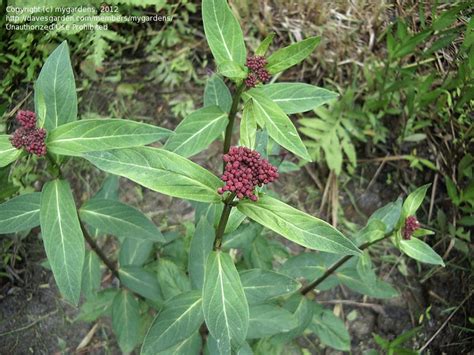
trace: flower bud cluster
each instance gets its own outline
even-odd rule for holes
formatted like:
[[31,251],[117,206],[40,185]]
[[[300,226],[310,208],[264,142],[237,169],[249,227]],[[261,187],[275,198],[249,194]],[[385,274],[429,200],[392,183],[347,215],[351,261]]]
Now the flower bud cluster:
[[246,59],[246,66],[251,70],[247,77],[245,83],[247,87],[254,87],[260,82],[265,83],[269,81],[270,77],[269,72],[264,68],[267,63],[267,59],[262,56],[251,56]]
[[36,116],[34,112],[28,111],[19,111],[16,117],[21,126],[13,134],[10,138],[11,143],[15,148],[20,149],[24,148],[28,153],[35,154],[39,156],[45,156],[47,151],[45,143],[46,133],[45,129],[36,127]]
[[223,187],[218,189],[219,194],[229,191],[235,193],[238,199],[248,198],[255,202],[258,199],[254,192],[255,187],[270,183],[277,179],[279,175],[276,167],[272,166],[266,159],[261,158],[260,153],[245,147],[231,147],[228,153],[224,155],[223,159],[226,165],[224,173],[220,179],[227,184]]
[[408,216],[405,221],[405,225],[403,229],[403,238],[406,240],[410,240],[412,235],[416,230],[420,228],[420,224],[416,218],[415,216]]
[[17,114],[16,118],[18,122],[19,122],[21,126],[28,130],[36,127],[36,116],[34,112],[26,110],[19,110]]

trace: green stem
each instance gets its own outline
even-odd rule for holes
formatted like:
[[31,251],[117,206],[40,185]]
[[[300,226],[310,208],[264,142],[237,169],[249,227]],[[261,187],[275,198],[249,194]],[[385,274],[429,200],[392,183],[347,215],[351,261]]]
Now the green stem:
[[230,148],[233,129],[234,124],[240,98],[245,87],[245,83],[243,82],[238,86],[234,95],[232,105],[229,114],[228,119],[228,123],[225,132],[225,136],[223,150],[223,154],[227,154]]
[[53,178],[61,178],[62,180],[62,172],[59,165],[55,162],[54,158],[49,154],[49,153],[45,156],[48,161],[49,165],[49,169],[50,173],[55,177]]
[[[235,93],[233,99],[230,111],[228,117],[228,123],[225,131],[225,135],[223,149],[223,154],[227,154],[230,148],[233,129],[234,124],[240,98],[245,88],[245,84],[243,81],[237,88]],[[232,193],[224,200],[224,206],[217,229],[216,230],[216,235],[214,243],[214,249],[219,250],[222,244],[222,240],[232,207],[233,207],[232,202],[236,194]],[[225,169],[225,162],[223,165],[223,169]]]
[[[326,270],[324,274],[307,285],[301,288],[299,292],[303,295],[305,295],[312,291],[316,287],[324,281],[335,272],[338,268],[344,264],[354,256],[352,255],[346,255],[339,260]],[[358,249],[363,250],[383,240],[387,239],[390,235],[390,234],[374,241],[365,243],[360,246]]]
[[214,247],[217,251],[218,250],[220,249],[222,244],[222,240],[225,230],[230,214],[231,210],[233,206],[232,202],[236,194],[232,193],[224,200],[224,208],[221,215],[218,226],[216,230],[216,235],[214,243]]

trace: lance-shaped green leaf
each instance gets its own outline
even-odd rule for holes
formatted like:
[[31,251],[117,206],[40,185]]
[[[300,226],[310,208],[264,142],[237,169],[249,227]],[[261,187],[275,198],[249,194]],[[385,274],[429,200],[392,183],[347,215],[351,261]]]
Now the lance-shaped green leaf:
[[370,217],[366,227],[370,226],[371,221],[378,220],[385,224],[385,234],[391,233],[395,227],[400,217],[402,210],[402,199],[400,198],[384,206],[375,211]]
[[146,270],[139,266],[127,265],[129,266],[121,266],[119,270],[120,280],[124,285],[132,291],[144,297],[153,301],[161,301],[162,299],[161,291],[158,283],[157,276],[151,272]]
[[247,100],[244,106],[243,111],[242,118],[240,124],[240,145],[253,149],[255,148],[256,136],[257,126],[256,115],[253,100]]
[[311,159],[293,123],[280,107],[271,100],[266,97],[261,91],[252,89],[247,93],[253,98],[253,111],[259,126],[266,129],[271,137],[280,145],[302,158],[306,160],[310,161]]
[[334,315],[330,310],[325,309],[314,303],[313,319],[309,326],[310,330],[314,332],[319,338],[322,343],[336,349],[344,351],[350,351],[350,336],[342,320]]
[[0,234],[14,233],[17,232],[30,229],[39,225],[40,223],[40,205],[41,193],[37,192],[35,193],[24,194],[13,198],[1,204],[0,205]]
[[[394,224],[390,227],[380,220],[376,219],[370,218],[365,226],[357,232],[354,236],[354,240],[355,244],[359,246],[366,242],[372,242],[381,239],[386,233],[387,228],[393,228]],[[400,214],[400,209],[398,212],[398,217]],[[393,222],[396,223],[398,219]]]
[[140,354],[156,354],[178,344],[192,336],[199,328],[204,320],[202,309],[202,300],[200,291],[192,291],[180,295],[174,298],[165,304],[162,311],[157,315],[144,340]]
[[130,291],[126,290],[120,290],[122,291],[115,296],[112,306],[112,326],[122,352],[129,353],[138,345],[139,339],[139,327],[140,319],[139,306],[138,302]]
[[62,180],[54,180],[45,184],[41,195],[40,218],[41,231],[45,249],[54,276],[59,289],[64,297],[72,303],[77,304],[80,297],[82,274],[85,252],[84,239],[79,222],[72,192],[67,182]]
[[77,119],[77,97],[73,71],[71,65],[68,46],[65,40],[50,54],[42,68],[35,85],[35,110],[39,115],[38,119],[41,125],[44,121],[44,127],[49,131],[65,123],[73,121]]
[[231,354],[231,348],[240,346],[245,340],[247,333],[249,318],[249,310],[248,305],[239,275],[231,258],[228,254],[219,251],[210,253],[206,266],[203,290],[203,310],[206,323],[210,333],[216,340],[221,354]]
[[227,114],[216,106],[210,106],[199,109],[188,116],[175,128],[175,134],[171,136],[165,144],[164,149],[171,151],[185,157],[194,155],[205,149],[216,139],[222,134],[227,124]]
[[418,188],[407,196],[406,200],[404,201],[402,209],[403,209],[403,215],[406,217],[410,216],[415,214],[418,209],[421,205],[423,201],[427,191],[431,184],[427,184]]
[[242,223],[246,218],[247,217],[238,210],[234,208],[235,209],[232,209],[230,214],[229,219],[225,228],[225,233],[231,233],[237,229]]
[[337,98],[338,94],[328,90],[319,87],[304,83],[275,83],[266,85],[259,88],[264,94],[281,108],[285,113],[289,114],[305,112],[313,109]]
[[243,200],[238,203],[238,209],[250,218],[268,228],[288,239],[300,245],[313,249],[333,253],[347,255],[359,255],[360,251],[352,242],[341,233],[329,224],[304,212],[298,210],[282,202],[267,195],[261,194],[258,201]]
[[112,304],[115,297],[118,293],[118,290],[110,288],[98,292],[95,296],[91,298],[86,300],[81,306],[81,311],[75,320],[81,320],[87,322],[92,322],[96,320],[100,317],[105,315],[109,316]]
[[299,282],[285,275],[272,271],[257,269],[243,271],[240,275],[241,280],[247,300],[249,305],[260,304],[267,300],[293,292],[299,289],[301,285]]
[[50,132],[47,138],[47,148],[50,153],[74,156],[81,156],[83,153],[146,145],[152,143],[169,136],[172,132],[163,128],[139,122],[119,119],[90,119],[72,122],[60,126]]
[[234,16],[226,0],[203,0],[202,5],[202,14],[205,34],[212,53],[215,59],[218,64],[227,61],[234,61],[243,66],[246,58],[246,50],[242,31],[238,22]]
[[289,341],[302,334],[311,322],[313,316],[313,312],[312,301],[309,300],[304,296],[298,293],[294,293],[282,306],[293,314],[296,321],[296,326],[290,330],[284,333],[277,336],[277,340],[285,343]]
[[172,298],[184,292],[190,291],[191,287],[189,279],[183,270],[177,265],[173,262],[167,259],[161,258],[156,268],[159,282],[165,300]]
[[266,67],[270,74],[275,74],[284,70],[297,64],[303,60],[312,53],[320,41],[320,37],[311,37],[299,42],[298,42],[286,47],[280,49],[270,55],[268,59],[268,63]]
[[144,239],[139,240],[134,238],[125,238],[121,246],[119,254],[119,261],[121,265],[131,265],[142,266],[146,262],[152,251],[153,247],[153,241]]
[[288,332],[289,331],[297,326],[297,322],[295,316],[290,312],[284,308],[275,305],[266,304],[262,305],[250,306],[249,329],[248,327],[247,339],[251,339],[268,337],[280,333]]
[[410,257],[421,262],[431,264],[445,266],[442,258],[427,244],[421,240],[416,238],[412,238],[409,240],[400,240],[400,250]]
[[18,159],[22,153],[22,150],[17,149],[13,147],[10,141],[10,136],[8,135],[0,135],[0,168],[4,167]]
[[138,147],[102,152],[86,153],[84,157],[100,169],[117,175],[123,176],[152,190],[172,196],[196,201],[217,203],[221,201],[221,197],[217,192],[218,187],[222,186],[220,179],[205,169],[178,154],[161,149],[148,147]]
[[188,267],[188,271],[192,286],[196,289],[202,289],[204,278],[204,273],[207,260],[209,255],[212,250],[215,237],[215,231],[213,225],[212,226],[204,215],[198,223],[191,241],[189,254]]
[[158,355],[200,355],[202,346],[202,339],[199,333],[197,331],[189,337],[181,341],[175,345],[166,349],[162,351],[157,352],[153,352],[153,354]]
[[[316,254],[312,253],[302,253],[292,257],[287,260],[278,271],[292,278],[300,279],[304,279],[308,282],[312,281],[322,276],[327,269],[331,265],[339,258],[334,254],[320,253]],[[325,281],[318,285],[317,290],[327,290],[338,285],[339,282],[335,276],[330,276]]]
[[258,47],[255,52],[255,55],[261,56],[265,56],[266,53],[273,40],[275,34],[276,33],[272,32],[262,41]]
[[208,80],[205,87],[204,96],[204,107],[213,106],[217,106],[223,111],[228,113],[230,111],[232,103],[232,96],[228,88],[222,79],[217,74],[213,74]]
[[376,279],[371,286],[370,281],[361,278],[357,271],[353,269],[344,269],[346,270],[339,271],[335,273],[340,282],[354,291],[375,298],[390,298],[398,296],[398,292],[389,284],[379,279]]
[[233,248],[243,249],[247,249],[250,247],[261,231],[261,226],[256,223],[248,223],[242,225],[232,232],[224,235],[223,239],[222,248],[226,250]]
[[86,298],[87,299],[93,298],[97,293],[100,287],[101,281],[101,276],[100,261],[97,255],[92,251],[86,251],[84,260],[84,264],[82,276],[82,291]]
[[233,61],[225,61],[221,63],[220,63],[218,67],[218,71],[222,76],[230,78],[235,80],[236,79],[244,79],[246,78],[248,73],[246,69],[237,63]]
[[79,212],[81,219],[91,226],[104,233],[111,234],[123,238],[131,238],[143,240],[144,239],[159,242],[165,241],[160,231],[153,222],[148,219],[142,212],[128,205],[118,201],[103,199],[91,199],[82,206]]

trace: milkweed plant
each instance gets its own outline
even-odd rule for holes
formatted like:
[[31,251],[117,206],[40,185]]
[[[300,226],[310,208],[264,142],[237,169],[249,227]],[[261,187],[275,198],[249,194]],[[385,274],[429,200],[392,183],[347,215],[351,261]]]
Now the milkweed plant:
[[[329,224],[281,201],[268,187],[284,172],[266,151],[270,143],[295,154],[303,164],[312,160],[288,115],[308,111],[338,97],[336,93],[308,84],[291,82],[271,82],[271,78],[304,60],[318,45],[320,37],[311,37],[268,54],[273,34],[264,39],[253,54],[247,52],[242,31],[225,0],[203,0],[202,15],[206,37],[218,71],[208,79],[204,94],[204,106],[183,119],[174,131],[135,121],[120,119],[77,119],[77,96],[67,42],[61,43],[46,60],[34,87],[34,112],[24,109],[17,113],[15,131],[10,135],[0,135],[0,166],[6,166],[26,155],[35,155],[44,160],[49,179],[39,191],[14,197],[0,205],[0,234],[10,234],[39,227],[48,262],[62,297],[76,306],[82,297],[79,319],[93,321],[102,316],[109,316],[119,345],[124,354],[139,348],[142,354],[278,354],[303,334],[315,334],[324,345],[341,350],[350,350],[351,342],[343,321],[317,301],[317,291],[332,289],[341,284],[356,292],[375,298],[397,297],[397,290],[377,277],[367,249],[373,244],[388,239],[404,254],[421,262],[443,265],[442,259],[420,237],[432,233],[421,226],[415,217],[429,186],[424,186],[376,211],[356,235],[346,236]],[[185,236],[174,232],[164,233],[141,211],[117,200],[117,187],[119,175],[158,193],[191,201],[195,209],[195,224]],[[62,175],[63,166],[68,159],[84,159],[108,174],[101,189],[88,201],[75,201],[70,184]],[[222,165],[218,171],[210,171],[188,159],[222,138]],[[121,248],[115,257],[108,255],[101,248],[105,234],[116,237]],[[290,255],[281,239],[267,238],[271,232],[307,249],[298,255]],[[101,284],[104,272],[115,280],[104,288]],[[146,145],[162,141],[159,148]]]

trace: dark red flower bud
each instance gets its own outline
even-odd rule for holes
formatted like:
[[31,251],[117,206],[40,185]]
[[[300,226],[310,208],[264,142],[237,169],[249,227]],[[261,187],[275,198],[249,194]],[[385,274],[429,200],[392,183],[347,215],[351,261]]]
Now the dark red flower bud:
[[269,81],[270,79],[270,75],[268,71],[264,68],[257,70],[257,76],[259,80],[263,83],[265,83]]
[[408,240],[410,240],[414,232],[415,231],[420,228],[420,224],[416,218],[415,216],[408,216],[405,221],[405,225],[403,229],[403,239]]
[[262,56],[249,56],[246,61],[246,65],[251,71],[255,71],[256,72],[260,69],[264,68],[264,67],[267,63],[267,59]]
[[258,80],[257,76],[253,73],[249,73],[246,79],[245,78],[245,83],[246,87],[250,88],[255,87],[258,82]]
[[32,129],[36,127],[36,116],[34,112],[26,110],[19,110],[17,114],[16,118],[20,125],[26,129]]
[[217,190],[219,194],[229,191],[235,192],[238,199],[249,198],[253,201],[257,201],[257,197],[254,193],[255,186],[261,186],[273,181],[278,177],[277,168],[273,166],[266,160],[260,158],[260,154],[257,152],[245,147],[231,147],[228,154],[224,155],[224,162],[226,163],[225,170],[221,178],[222,181],[226,182],[225,186]]
[[35,154],[39,156],[44,156],[47,152],[45,141],[46,135],[47,133],[45,129],[41,128],[36,128],[36,116],[34,112],[28,111],[19,111],[16,118],[21,125],[13,134],[10,138],[11,144],[17,149],[25,149],[28,153]]

